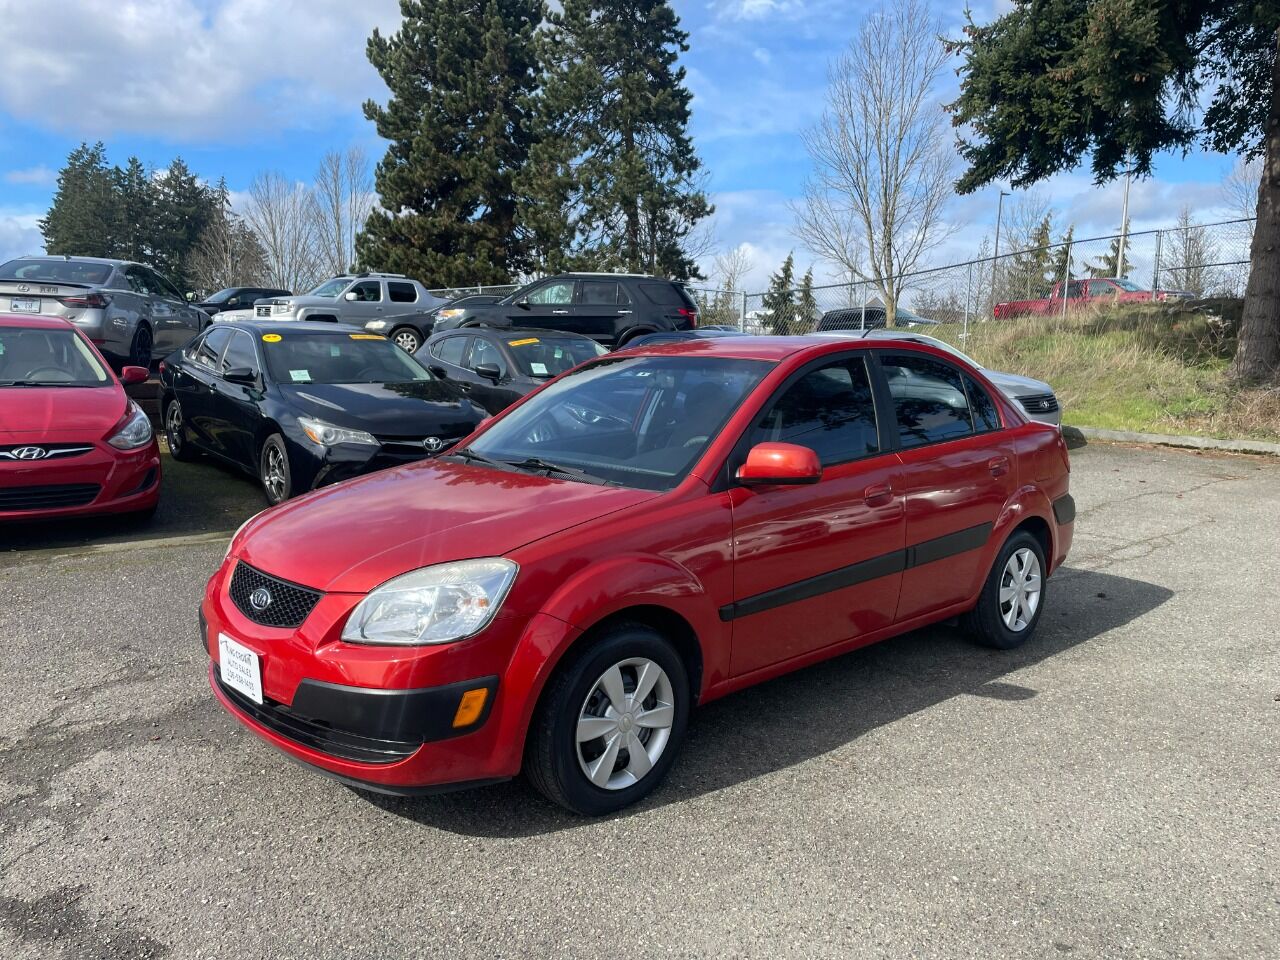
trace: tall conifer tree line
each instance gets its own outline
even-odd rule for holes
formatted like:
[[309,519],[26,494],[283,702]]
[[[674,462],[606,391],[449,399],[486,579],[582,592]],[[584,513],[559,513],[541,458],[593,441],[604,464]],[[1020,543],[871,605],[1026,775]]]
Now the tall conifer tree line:
[[435,285],[507,281],[525,274],[567,269],[630,269],[683,278],[697,276],[697,267],[683,244],[691,229],[712,211],[701,185],[701,165],[687,132],[690,96],[678,58],[689,47],[670,4],[653,0],[565,0],[555,12],[540,0],[401,0],[403,23],[393,36],[372,35],[367,54],[391,91],[387,104],[367,103],[364,111],[390,145],[375,175],[381,206],[371,217],[358,247],[362,263],[413,274]]

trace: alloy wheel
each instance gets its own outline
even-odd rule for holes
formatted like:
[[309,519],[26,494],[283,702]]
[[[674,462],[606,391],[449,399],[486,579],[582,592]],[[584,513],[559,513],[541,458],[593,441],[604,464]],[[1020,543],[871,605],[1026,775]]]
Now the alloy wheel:
[[273,443],[267,445],[264,451],[263,482],[272,503],[279,503],[285,499],[287,492],[287,483],[286,468],[283,451]]
[[1040,563],[1035,553],[1029,548],[1023,547],[1011,554],[1006,564],[1000,581],[999,602],[1001,616],[1007,628],[1018,633],[1027,628],[1034,619],[1039,605],[1042,589],[1042,584]]
[[179,402],[175,398],[168,406],[165,419],[166,436],[171,453],[177,454],[184,444],[183,435],[183,416]]
[[139,328],[135,335],[134,344],[134,354],[133,361],[136,365],[144,367],[149,370],[152,359],[153,341],[151,331],[144,326]]
[[412,355],[418,350],[421,345],[420,340],[416,333],[410,330],[402,330],[394,336],[393,342],[404,351]]
[[634,785],[648,774],[666,749],[675,717],[674,688],[666,672],[654,661],[643,657],[626,659],[608,668],[594,683],[580,710],[575,736],[577,755],[581,770],[592,784],[606,790],[620,790]]

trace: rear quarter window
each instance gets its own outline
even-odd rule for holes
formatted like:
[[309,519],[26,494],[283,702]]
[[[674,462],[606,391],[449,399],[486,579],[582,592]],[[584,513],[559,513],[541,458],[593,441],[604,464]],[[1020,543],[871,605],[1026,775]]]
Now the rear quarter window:
[[695,304],[687,292],[679,285],[672,282],[643,282],[639,284],[639,289],[646,299],[655,304],[680,308],[694,308]]

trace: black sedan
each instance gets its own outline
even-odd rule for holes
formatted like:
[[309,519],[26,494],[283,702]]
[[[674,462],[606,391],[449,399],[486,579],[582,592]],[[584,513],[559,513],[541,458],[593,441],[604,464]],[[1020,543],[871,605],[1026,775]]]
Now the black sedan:
[[162,418],[172,456],[183,461],[205,452],[258,476],[270,505],[298,493],[365,473],[430,457],[473,431],[487,414],[456,386],[437,377],[384,337],[352,331],[349,326],[248,320],[235,324],[214,324],[182,350],[167,357],[160,366]]
[[256,300],[291,295],[290,291],[278,288],[250,287],[230,287],[217,292],[195,305],[211,316],[223,311],[252,309]]
[[433,335],[415,356],[437,376],[456,385],[490,413],[496,414],[549,379],[579,364],[609,351],[587,336],[564,332],[513,328],[476,327],[446,331]]

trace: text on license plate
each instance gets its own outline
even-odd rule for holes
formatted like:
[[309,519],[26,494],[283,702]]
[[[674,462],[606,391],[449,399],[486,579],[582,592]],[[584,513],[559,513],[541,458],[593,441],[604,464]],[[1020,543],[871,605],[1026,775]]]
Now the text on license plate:
[[15,312],[39,313],[41,309],[41,301],[37,298],[12,298],[10,302],[11,304],[11,309]]
[[225,634],[220,633],[218,638],[220,675],[223,683],[246,696],[259,705],[263,703],[260,662],[258,657],[254,652]]

